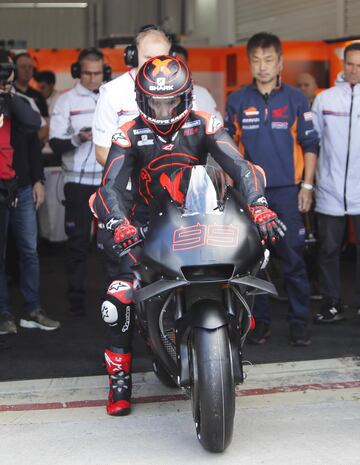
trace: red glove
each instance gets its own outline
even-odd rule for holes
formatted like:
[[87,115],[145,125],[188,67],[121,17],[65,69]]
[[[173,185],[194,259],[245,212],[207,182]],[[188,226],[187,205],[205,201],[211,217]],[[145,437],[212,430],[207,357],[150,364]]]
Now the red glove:
[[286,227],[284,223],[278,218],[277,214],[266,206],[262,205],[255,205],[257,204],[249,206],[249,209],[257,226],[259,230],[262,241],[262,243],[269,242],[274,243],[276,242],[285,235]]
[[127,219],[124,219],[121,224],[116,227],[114,231],[114,239],[115,243],[119,245],[123,250],[139,241],[139,237],[138,230],[135,226],[131,225]]

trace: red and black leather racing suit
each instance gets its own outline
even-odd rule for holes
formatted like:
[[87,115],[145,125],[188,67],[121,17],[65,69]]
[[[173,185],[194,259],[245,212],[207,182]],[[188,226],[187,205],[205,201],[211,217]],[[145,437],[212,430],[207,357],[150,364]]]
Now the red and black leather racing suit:
[[[262,170],[248,161],[244,160],[227,132],[216,118],[208,113],[192,111],[183,126],[168,140],[163,139],[153,132],[140,117],[124,124],[113,135],[112,144],[105,167],[101,186],[98,190],[92,204],[93,211],[99,219],[100,225],[106,225],[113,220],[128,218],[135,225],[147,223],[149,202],[168,185],[172,173],[182,167],[205,164],[209,152],[215,160],[232,179],[248,203],[251,204],[264,195],[265,180]],[[132,325],[120,311],[117,323],[103,315],[103,319],[112,326],[119,328],[116,346],[129,347]],[[130,267],[133,263],[134,255],[129,254],[121,259],[120,273],[117,279],[131,287],[132,275]],[[119,301],[118,291],[123,291],[124,309],[129,300],[129,288],[117,285],[113,291]],[[113,232],[108,230],[108,238],[103,245],[107,254],[113,254]],[[126,189],[130,177],[132,185],[132,198],[133,202],[130,211],[126,204],[129,195]],[[124,332],[124,328],[130,329]]]

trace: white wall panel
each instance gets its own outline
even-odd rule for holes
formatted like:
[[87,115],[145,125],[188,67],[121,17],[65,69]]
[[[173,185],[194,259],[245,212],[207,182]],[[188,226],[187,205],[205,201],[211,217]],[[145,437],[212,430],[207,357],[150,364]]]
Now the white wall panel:
[[88,42],[88,29],[87,25],[88,21],[88,8],[0,8],[1,25],[0,32],[0,39],[7,40],[27,40],[28,47],[37,48],[84,47]]
[[346,35],[350,35],[359,36],[360,34],[360,0],[347,0],[345,6],[345,25]]
[[104,8],[104,32],[108,35],[114,34],[117,35],[133,35],[139,28],[142,24],[158,23],[158,17],[159,13],[157,0],[106,0],[103,2]]
[[278,0],[274,1],[264,0],[236,0],[236,37],[237,41],[244,41],[257,32],[265,31],[274,33],[280,36],[281,39],[317,39],[332,38],[337,36],[337,0],[301,0]]

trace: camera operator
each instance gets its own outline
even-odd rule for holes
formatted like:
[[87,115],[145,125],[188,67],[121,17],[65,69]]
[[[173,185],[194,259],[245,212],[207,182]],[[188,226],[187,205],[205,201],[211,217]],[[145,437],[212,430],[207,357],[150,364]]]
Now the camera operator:
[[39,299],[39,264],[37,250],[37,232],[36,211],[44,200],[43,171],[38,139],[36,133],[41,124],[41,118],[39,112],[31,107],[26,97],[15,94],[12,86],[13,70],[13,64],[7,52],[0,49],[0,228],[0,334],[16,334],[17,328],[13,317],[8,295],[5,271],[5,255],[8,225],[10,221],[13,230],[20,258],[20,289],[23,297],[25,317],[20,320],[20,326],[27,328],[38,328],[46,330],[52,330],[59,327],[60,323],[52,320],[45,315],[41,309]]

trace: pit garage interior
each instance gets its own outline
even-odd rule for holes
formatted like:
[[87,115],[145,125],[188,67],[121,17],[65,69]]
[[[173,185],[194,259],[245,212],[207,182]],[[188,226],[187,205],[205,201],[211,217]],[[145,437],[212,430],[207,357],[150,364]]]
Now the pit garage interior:
[[[233,442],[223,455],[212,456],[197,444],[191,421],[191,406],[183,391],[163,387],[152,372],[152,357],[141,336],[134,330],[134,407],[132,415],[126,418],[111,418],[106,415],[107,382],[103,354],[109,331],[103,323],[100,311],[104,282],[99,254],[94,237],[89,251],[86,288],[86,315],[77,317],[68,312],[64,256],[66,245],[64,218],[62,170],[58,159],[48,155],[44,159],[46,200],[38,212],[40,272],[40,293],[42,305],[62,327],[57,331],[51,332],[18,328],[18,335],[0,335],[0,423],[3,463],[38,464],[104,465],[136,463],[166,465],[170,460],[174,463],[223,463],[325,465],[360,465],[360,322],[355,299],[356,242],[352,222],[348,222],[341,252],[342,291],[345,319],[337,324],[310,325],[311,343],[310,347],[290,347],[288,339],[287,298],[279,265],[274,257],[267,276],[279,291],[279,296],[271,298],[272,335],[264,345],[245,344],[243,353],[245,382],[236,388],[236,410]],[[65,91],[74,85],[69,69],[82,48],[93,46],[100,48],[115,77],[127,71],[123,58],[124,47],[131,43],[139,28],[146,23],[159,25],[189,51],[189,65],[196,83],[206,87],[215,98],[219,111],[224,114],[228,95],[251,81],[246,52],[246,42],[254,33],[264,31],[276,33],[282,41],[284,56],[283,81],[295,86],[298,74],[305,72],[315,75],[320,89],[330,88],[341,70],[344,47],[355,40],[360,40],[360,2],[356,0],[257,0],[89,0],[85,2],[5,2],[0,0],[0,45],[17,53],[26,51],[31,55],[36,71],[51,70],[56,74],[58,90]],[[16,320],[22,318],[17,266],[11,266],[9,290]],[[308,260],[316,260],[317,244],[309,241],[304,252]],[[322,300],[311,300],[311,318],[321,309]]]

